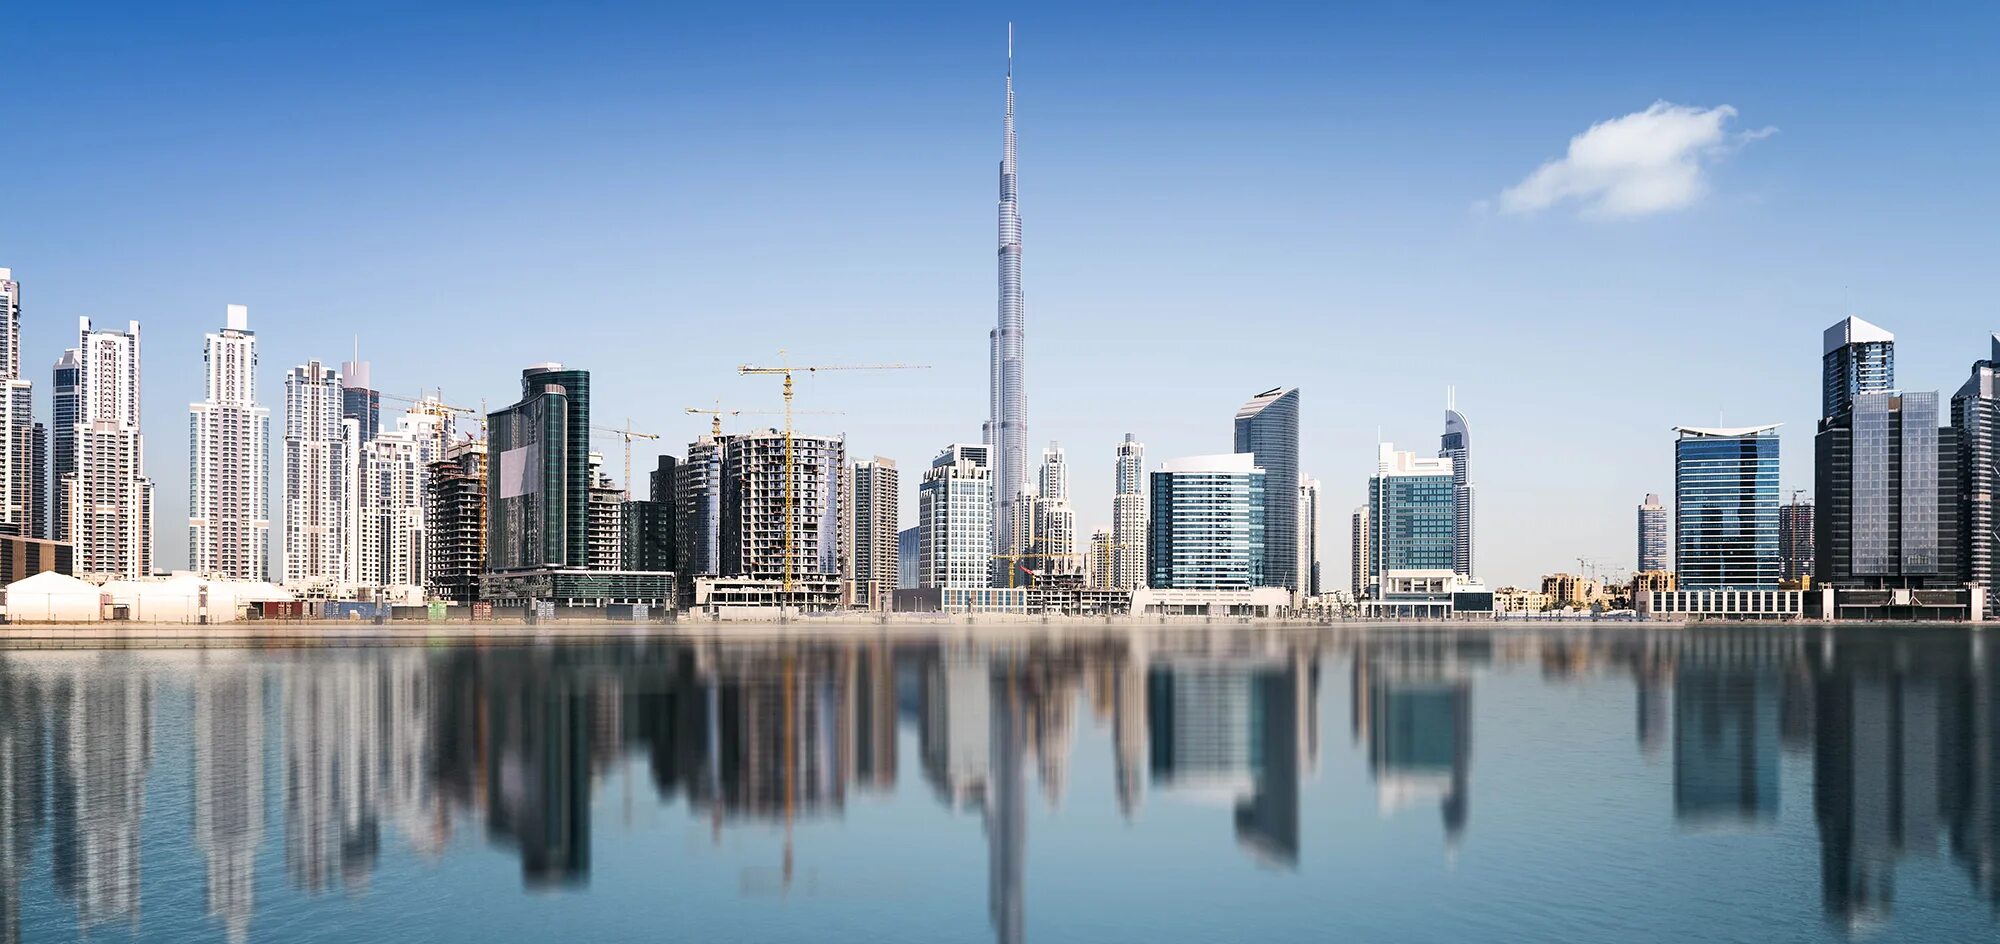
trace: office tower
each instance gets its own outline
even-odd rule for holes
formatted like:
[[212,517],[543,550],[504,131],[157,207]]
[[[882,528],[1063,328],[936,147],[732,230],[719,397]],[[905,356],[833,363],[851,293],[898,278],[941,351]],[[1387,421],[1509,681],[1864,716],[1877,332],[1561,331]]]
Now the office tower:
[[1017,554],[1030,550],[1016,543],[1020,513],[1015,506],[1025,488],[1025,445],[1027,437],[1025,370],[1025,312],[1022,285],[1022,225],[1017,203],[1016,144],[1014,117],[1014,94],[1011,75],[1012,34],[1010,25],[1003,125],[1003,154],[999,170],[998,235],[998,325],[990,335],[989,419],[984,429],[983,442],[992,448],[995,511],[991,516],[994,533],[992,543],[997,554]]
[[443,458],[446,414],[427,398],[398,418],[395,429],[384,431],[360,446],[356,467],[358,504],[350,544],[356,586],[373,588],[399,588],[407,595],[427,587],[427,522],[428,477],[431,464]]
[[1320,540],[1320,482],[1302,475],[1299,487],[1299,563],[1301,579],[1301,593],[1308,596],[1318,596],[1321,592],[1319,544]]
[[73,426],[74,469],[65,482],[62,506],[74,548],[74,565],[77,576],[135,580],[152,570],[153,483],[145,476],[140,413],[140,338],[138,322],[130,322],[126,331],[93,330],[89,318],[79,318],[77,418]]
[[1775,588],[1779,581],[1778,516],[1779,438],[1774,425],[1737,428],[1676,427],[1675,453],[1675,568],[1679,588],[1686,590]]
[[1938,393],[1899,391],[1894,383],[1894,335],[1855,317],[1830,326],[1823,334],[1824,408],[1815,439],[1814,584],[1843,588],[1906,589],[1955,587],[1961,583],[1957,562],[1959,433],[1957,426],[1941,427]]
[[623,570],[624,527],[623,518],[624,490],[602,470],[604,456],[592,452],[589,456],[591,483],[588,498],[589,549],[586,567],[593,570]]
[[1266,490],[1265,533],[1283,538],[1267,541],[1263,553],[1262,586],[1283,587],[1297,592],[1302,587],[1296,537],[1299,526],[1298,496],[1300,435],[1299,430],[1300,394],[1298,388],[1274,388],[1258,394],[1237,411],[1234,421],[1234,453],[1252,455],[1251,463],[1268,475],[1271,482],[1283,483],[1281,487]]
[[1453,461],[1449,458],[1421,459],[1413,453],[1396,451],[1390,443],[1379,445],[1378,468],[1368,485],[1368,577],[1379,597],[1385,578],[1399,572],[1456,573],[1456,485]]
[[1860,393],[1885,392],[1895,388],[1893,334],[1858,317],[1848,317],[1823,331],[1823,364],[1822,419],[1844,416]]
[[76,469],[76,427],[80,409],[81,369],[80,355],[77,349],[69,349],[61,355],[53,369],[52,384],[52,407],[50,428],[51,450],[49,473],[51,503],[49,533],[55,541],[70,541],[66,494],[67,483]]
[[2000,499],[2000,333],[1990,337],[1991,357],[1973,363],[1970,376],[1951,399],[1951,425],[1956,429],[1959,445],[1958,535],[1959,578],[1984,590],[1987,615],[2000,611],[2000,515],[1996,515],[1996,501]]
[[467,604],[481,599],[481,575],[486,569],[486,443],[477,440],[448,446],[444,458],[432,463],[428,473],[425,531],[427,546],[426,588],[431,599]]
[[1354,510],[1351,517],[1350,591],[1354,601],[1369,597],[1371,556],[1370,540],[1371,532],[1369,505],[1361,505]]
[[344,380],[342,400],[342,417],[356,421],[359,432],[359,442],[365,443],[380,434],[380,393],[372,387],[369,362],[357,360],[342,363],[340,373]]
[[352,463],[346,453],[342,421],[343,389],[339,373],[315,360],[292,369],[286,376],[283,454],[283,494],[284,584],[295,587],[318,583],[330,589],[340,583],[345,573],[343,557],[347,547],[345,500]]
[[1474,576],[1474,487],[1470,477],[1470,442],[1469,427],[1464,415],[1455,409],[1455,393],[1448,395],[1449,402],[1445,415],[1445,425],[1438,456],[1452,460],[1454,484],[1454,572],[1468,578]]
[[1108,587],[1122,590],[1137,589],[1144,586],[1147,578],[1145,554],[1147,511],[1147,487],[1144,466],[1144,446],[1133,433],[1126,433],[1116,452],[1112,514],[1113,545],[1111,566],[1112,580]]
[[887,610],[898,576],[898,530],[900,514],[899,473],[893,460],[878,456],[854,464],[852,472],[853,489],[854,545],[853,566],[857,588],[856,605],[873,609]]
[[229,304],[223,330],[206,335],[206,400],[190,405],[191,442],[189,484],[189,566],[195,573],[248,581],[268,580],[269,495],[268,491],[269,409],[256,404],[256,338],[247,325],[247,307]]
[[1085,571],[1088,587],[1100,589],[1114,588],[1114,534],[1104,527],[1092,530]]
[[918,526],[919,530],[918,585],[926,588],[971,589],[989,586],[993,563],[992,522],[994,479],[988,463],[990,447],[955,444],[942,451],[925,472],[919,486]]
[[[1781,571],[1781,581],[1796,581],[1814,574],[1815,548],[1815,507],[1812,501],[1803,501],[1795,494],[1791,501],[1779,507],[1779,532]],[[1941,536],[1941,540],[1956,539],[1954,535],[1949,537]]]
[[916,589],[919,585],[919,570],[921,529],[914,525],[903,529],[898,534],[898,579],[896,589]]
[[0,524],[19,536],[40,536],[42,527],[35,520],[36,493],[44,471],[35,461],[36,444],[32,384],[20,375],[20,284],[12,278],[11,269],[0,268]]
[[729,437],[717,435],[704,435],[688,446],[686,458],[675,473],[675,498],[678,522],[677,541],[677,570],[683,577],[721,575],[722,558],[721,544],[723,483],[722,468]]
[[793,434],[789,440],[791,472],[791,510],[786,511],[788,436],[776,429],[729,436],[723,462],[721,550],[723,576],[780,581],[788,575],[795,585],[804,582],[821,592],[835,592],[845,564],[840,555],[840,522],[846,497],[839,492],[845,465],[845,446],[843,438]]
[[1077,547],[1075,514],[1069,499],[1069,479],[1065,453],[1058,443],[1052,441],[1043,453],[1034,507],[1036,559],[1032,562],[1046,573],[1072,574],[1082,572]]
[[1648,493],[1637,511],[1637,555],[1636,570],[1640,572],[1653,572],[1669,570],[1671,527],[1667,510],[1661,502],[1659,495]]
[[[1148,541],[1149,587],[1156,589],[1244,589],[1270,585],[1264,574],[1270,529],[1266,506],[1268,473],[1247,453],[1190,457],[1168,461],[1152,474]],[[1296,498],[1296,472],[1279,491]],[[1278,531],[1287,539],[1276,543],[1291,544],[1296,525],[1289,531]]]
[[589,561],[588,495],[591,483],[589,456],[589,372],[563,369],[559,363],[532,366],[522,371],[522,401],[489,415],[488,500],[488,569],[506,571],[546,568],[587,568]]

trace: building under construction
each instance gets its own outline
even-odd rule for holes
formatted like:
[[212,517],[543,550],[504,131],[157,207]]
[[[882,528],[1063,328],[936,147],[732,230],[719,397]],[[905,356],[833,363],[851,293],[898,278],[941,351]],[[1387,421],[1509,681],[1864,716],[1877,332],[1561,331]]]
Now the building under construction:
[[428,477],[427,530],[429,566],[427,576],[427,590],[431,599],[466,604],[480,600],[480,579],[486,567],[485,530],[485,472],[486,450],[484,441],[471,441],[450,446],[444,459],[430,464]]
[[695,606],[833,608],[843,603],[845,529],[845,442],[841,437],[792,435],[787,463],[787,436],[777,429],[744,434],[702,437],[689,446],[687,459],[676,472],[676,491],[682,573]]

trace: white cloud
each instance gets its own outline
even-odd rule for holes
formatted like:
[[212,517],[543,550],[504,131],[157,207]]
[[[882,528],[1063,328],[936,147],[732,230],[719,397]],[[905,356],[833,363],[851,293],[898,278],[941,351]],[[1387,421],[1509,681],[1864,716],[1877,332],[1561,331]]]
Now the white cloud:
[[1706,109],[1659,101],[1642,111],[1598,123],[1571,139],[1566,156],[1543,164],[1523,181],[1499,194],[1497,207],[1504,213],[1531,214],[1571,200],[1580,205],[1579,215],[1589,218],[1630,218],[1685,208],[1698,200],[1706,191],[1705,168],[1729,155],[1739,144],[1775,133],[1775,127],[1746,132],[1729,132],[1724,126],[1738,114],[1729,104]]

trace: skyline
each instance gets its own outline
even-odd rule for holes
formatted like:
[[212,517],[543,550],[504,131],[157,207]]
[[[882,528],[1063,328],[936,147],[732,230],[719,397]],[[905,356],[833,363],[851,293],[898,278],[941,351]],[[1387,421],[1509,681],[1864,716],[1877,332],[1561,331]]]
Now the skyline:
[[[1129,24],[1102,13],[1022,8],[1023,153],[1037,225],[1036,438],[1067,444],[1080,534],[1110,525],[1113,452],[1129,430],[1159,459],[1225,450],[1225,413],[1259,389],[1297,385],[1310,398],[1300,468],[1324,483],[1326,535],[1362,497],[1375,437],[1423,448],[1448,385],[1481,437],[1480,568],[1492,585],[1521,584],[1576,557],[1629,558],[1632,504],[1671,485],[1672,426],[1783,422],[1783,488],[1810,486],[1818,331],[1852,313],[1897,332],[1905,387],[1949,393],[1987,351],[1993,187],[1976,167],[1989,133],[1943,119],[1977,110],[1979,28],[1933,33],[1899,23],[1804,18],[1789,35],[1754,14],[1705,13],[1702,55],[1684,63],[1693,28],[1651,23],[1644,48],[1618,48],[1635,16],[1592,11],[1538,52],[1598,40],[1598,52],[1563,67],[1480,51],[1427,85],[1410,77],[1503,26],[1421,32],[1397,14],[1334,14],[1250,6],[1219,20],[1177,9]],[[731,372],[782,347],[810,358],[925,361],[939,371],[801,384],[800,408],[847,412],[802,432],[845,432],[854,451],[915,463],[977,434],[988,354],[971,339],[990,321],[992,82],[1003,19],[927,11],[835,24],[810,10],[752,38],[711,10],[671,24],[609,9],[586,24],[516,7],[490,18],[431,12],[381,35],[314,10],[170,22],[139,17],[109,37],[51,10],[22,17],[17,209],[0,235],[0,260],[23,285],[23,376],[44,387],[74,317],[144,325],[159,564],[176,568],[185,494],[178,405],[200,399],[199,341],[220,303],[255,307],[266,365],[257,401],[277,404],[290,367],[348,356],[356,334],[384,392],[443,387],[447,401],[504,406],[521,367],[550,359],[592,371],[603,420],[631,417],[676,453],[706,425],[685,406],[773,409],[777,397]],[[1639,217],[1580,219],[1574,202],[1524,214],[1475,209],[1578,154],[1573,139],[1667,101],[1700,116],[1692,204]],[[540,34],[549,69],[493,84],[484,60]],[[1897,72],[1864,79],[1783,65],[1844,56]],[[269,73],[271,56],[296,61],[270,89],[235,89],[232,70]],[[642,60],[640,40],[664,38],[689,54]],[[1758,68],[1726,62],[1736,44],[1759,50]],[[1331,540],[1322,567],[1341,573],[1346,542]],[[1634,381],[1634,367],[1662,361],[1677,369]],[[903,524],[915,519],[914,482],[903,482]],[[1833,138],[1864,123],[1882,134]],[[1558,498],[1576,513],[1544,520]],[[1551,484],[1549,466],[1581,470]]]

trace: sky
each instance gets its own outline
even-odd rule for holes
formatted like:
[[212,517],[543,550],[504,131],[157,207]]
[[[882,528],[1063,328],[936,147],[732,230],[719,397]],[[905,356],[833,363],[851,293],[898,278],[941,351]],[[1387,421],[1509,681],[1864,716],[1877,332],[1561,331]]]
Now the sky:
[[[1995,118],[2000,6],[1966,3],[1902,9],[1854,4],[905,4],[353,3],[14,4],[0,61],[0,261],[23,285],[24,368],[46,417],[50,366],[75,340],[76,317],[143,324],[147,469],[156,482],[158,564],[185,564],[187,404],[202,397],[202,343],[232,302],[248,305],[277,454],[287,369],[362,354],[384,392],[499,408],[518,397],[520,368],[549,360],[592,370],[595,422],[663,434],[636,449],[640,468],[707,428],[686,406],[778,410],[777,381],[736,375],[740,363],[913,363],[928,370],[845,372],[800,380],[801,431],[847,434],[851,455],[892,457],[903,470],[904,522],[914,521],[917,474],[946,443],[977,440],[987,409],[987,333],[996,319],[996,205],[1007,22],[1014,21],[1031,442],[1065,446],[1081,533],[1109,524],[1114,447],[1128,430],[1146,444],[1148,462],[1229,450],[1236,406],[1270,386],[1302,387],[1302,468],[1323,483],[1325,584],[1346,586],[1348,512],[1362,501],[1378,441],[1434,455],[1448,386],[1473,429],[1480,576],[1504,586],[1594,560],[1605,571],[1633,566],[1634,508],[1648,491],[1672,495],[1671,426],[1782,422],[1785,487],[1810,488],[1821,329],[1854,313],[1896,332],[1901,386],[1953,392],[2000,328]],[[623,446],[599,444],[617,471]]]

